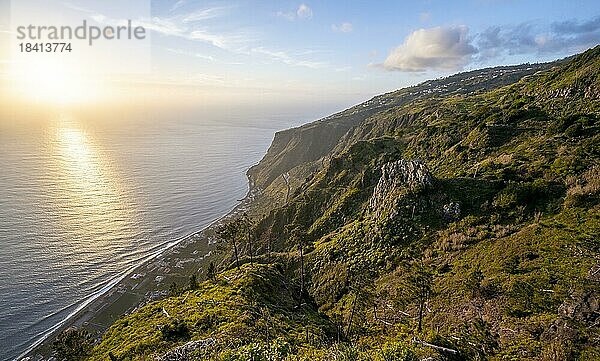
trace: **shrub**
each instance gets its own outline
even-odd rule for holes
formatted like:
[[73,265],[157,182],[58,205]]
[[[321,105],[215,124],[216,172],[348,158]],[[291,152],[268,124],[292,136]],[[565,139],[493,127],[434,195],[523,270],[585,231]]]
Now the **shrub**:
[[92,348],[93,341],[91,336],[85,329],[68,329],[60,334],[52,344],[52,348],[55,357],[59,360],[72,361],[85,359],[89,355]]
[[190,333],[188,325],[184,321],[177,319],[172,319],[169,323],[162,326],[161,329],[161,334],[164,340],[170,341],[174,341],[182,339],[188,338]]

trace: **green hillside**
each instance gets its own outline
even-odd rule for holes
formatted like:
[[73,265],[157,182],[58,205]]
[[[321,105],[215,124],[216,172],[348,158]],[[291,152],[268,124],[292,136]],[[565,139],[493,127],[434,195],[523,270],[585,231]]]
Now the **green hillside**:
[[[107,331],[86,358],[93,360],[193,359],[234,360],[600,360],[600,46],[562,62],[467,73],[387,94],[327,119],[279,134],[262,162],[249,171],[257,196],[250,209],[250,228],[222,240],[216,276],[206,271],[207,280],[186,290],[173,289],[171,296],[147,305],[120,319]],[[233,239],[241,267],[237,266]],[[426,93],[423,89],[445,89]],[[283,178],[289,176],[289,190]]]

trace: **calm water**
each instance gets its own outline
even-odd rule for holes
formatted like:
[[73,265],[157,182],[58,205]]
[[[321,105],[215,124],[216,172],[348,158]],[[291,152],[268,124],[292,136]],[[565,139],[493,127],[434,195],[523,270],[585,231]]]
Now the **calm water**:
[[81,301],[164,243],[200,229],[228,211],[247,191],[245,170],[260,159],[268,147],[274,131],[293,125],[292,117],[275,119],[266,117],[244,119],[227,116],[222,119],[203,120],[203,114],[191,115],[175,121],[149,117],[145,120],[116,122],[95,122],[63,114],[49,117],[46,121],[22,124],[17,120],[1,120],[0,125],[0,351],[0,359],[13,359],[76,308]]

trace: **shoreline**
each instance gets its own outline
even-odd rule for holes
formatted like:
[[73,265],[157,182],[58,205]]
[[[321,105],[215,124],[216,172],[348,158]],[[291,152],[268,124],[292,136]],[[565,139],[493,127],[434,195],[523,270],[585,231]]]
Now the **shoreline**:
[[[75,305],[77,307],[62,320],[45,330],[42,335],[29,346],[18,356],[13,360],[43,360],[49,357],[50,343],[59,333],[71,327],[78,327],[87,325],[101,313],[115,304],[118,300],[109,300],[114,293],[130,279],[139,274],[134,272],[151,265],[153,261],[157,261],[170,255],[181,246],[195,245],[206,240],[209,249],[211,245],[210,236],[206,234],[226,220],[244,210],[254,199],[254,188],[248,176],[247,192],[245,196],[241,199],[228,211],[200,229],[173,240],[165,242],[163,246],[158,250],[145,257],[139,262],[108,281],[97,291],[91,294]],[[142,299],[137,302],[133,302],[127,310],[118,315],[117,319],[128,313],[129,310],[134,309],[153,299],[147,300]],[[199,259],[201,263],[212,256],[212,249],[203,255]],[[145,275],[135,279],[144,278],[149,281]],[[158,282],[154,292],[162,282]],[[92,313],[85,317],[88,312]]]

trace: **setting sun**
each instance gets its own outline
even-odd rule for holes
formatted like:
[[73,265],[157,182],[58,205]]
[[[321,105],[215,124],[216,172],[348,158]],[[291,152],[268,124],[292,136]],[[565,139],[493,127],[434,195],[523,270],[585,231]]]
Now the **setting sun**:
[[16,64],[10,73],[16,95],[23,100],[28,101],[53,105],[65,105],[85,103],[91,101],[96,101],[102,96],[101,87],[99,79],[94,79],[88,72],[84,77],[82,69],[71,62],[65,62],[58,58],[38,57],[34,56]]

